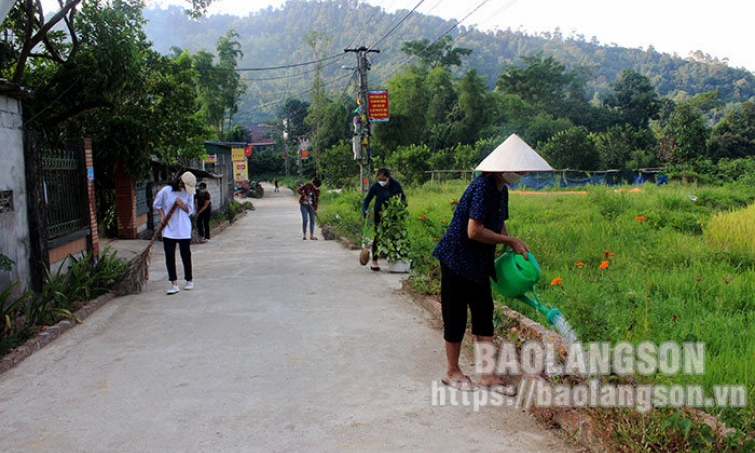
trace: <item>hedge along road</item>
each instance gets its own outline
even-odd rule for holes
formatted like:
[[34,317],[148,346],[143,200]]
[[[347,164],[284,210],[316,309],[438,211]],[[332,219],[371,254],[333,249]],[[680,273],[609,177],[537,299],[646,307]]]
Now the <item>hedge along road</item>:
[[301,219],[296,199],[285,187],[277,194],[267,187],[265,199],[254,200],[256,208],[209,242],[193,246],[195,289],[168,296],[162,246],[154,247],[149,282],[142,294],[113,299],[76,327],[0,376],[0,452],[226,452],[455,451],[576,452],[564,437],[546,429],[527,414],[512,408],[487,406],[476,412],[470,407],[432,404],[432,386],[445,372],[442,336],[428,312],[400,293],[399,275],[372,271],[358,264],[358,252],[347,250],[335,241],[301,240]]

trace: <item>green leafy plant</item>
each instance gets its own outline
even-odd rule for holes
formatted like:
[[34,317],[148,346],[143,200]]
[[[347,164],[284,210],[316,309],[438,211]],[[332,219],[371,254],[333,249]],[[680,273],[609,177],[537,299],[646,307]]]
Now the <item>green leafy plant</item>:
[[383,257],[390,262],[404,261],[409,258],[411,250],[411,243],[408,232],[406,222],[408,216],[407,203],[398,197],[391,197],[384,206],[381,211],[381,220],[376,229],[376,235],[377,255]]

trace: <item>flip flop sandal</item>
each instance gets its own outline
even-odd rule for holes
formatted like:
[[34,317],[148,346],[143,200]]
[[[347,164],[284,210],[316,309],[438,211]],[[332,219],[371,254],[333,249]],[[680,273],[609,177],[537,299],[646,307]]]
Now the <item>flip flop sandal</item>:
[[379,271],[382,269],[378,266],[372,266],[369,268],[373,271]]
[[460,391],[476,391],[477,387],[468,376],[465,376],[464,379],[453,379],[445,377],[440,381],[445,385]]

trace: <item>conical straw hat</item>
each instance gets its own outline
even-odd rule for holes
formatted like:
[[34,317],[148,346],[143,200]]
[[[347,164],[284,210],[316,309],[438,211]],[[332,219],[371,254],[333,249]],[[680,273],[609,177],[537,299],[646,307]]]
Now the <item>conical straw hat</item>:
[[522,172],[553,171],[554,169],[536,152],[516,134],[512,134],[482,161],[475,170],[482,172]]

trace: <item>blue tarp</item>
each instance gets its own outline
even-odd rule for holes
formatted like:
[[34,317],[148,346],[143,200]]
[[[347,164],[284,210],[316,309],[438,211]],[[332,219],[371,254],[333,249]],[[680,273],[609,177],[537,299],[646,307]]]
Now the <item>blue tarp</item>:
[[592,172],[574,171],[535,172],[529,173],[510,188],[515,189],[523,189],[538,190],[546,188],[558,188],[579,187],[589,185],[604,185],[608,186],[641,184],[648,183],[663,184],[668,182],[668,177],[659,170],[644,170],[621,170]]

